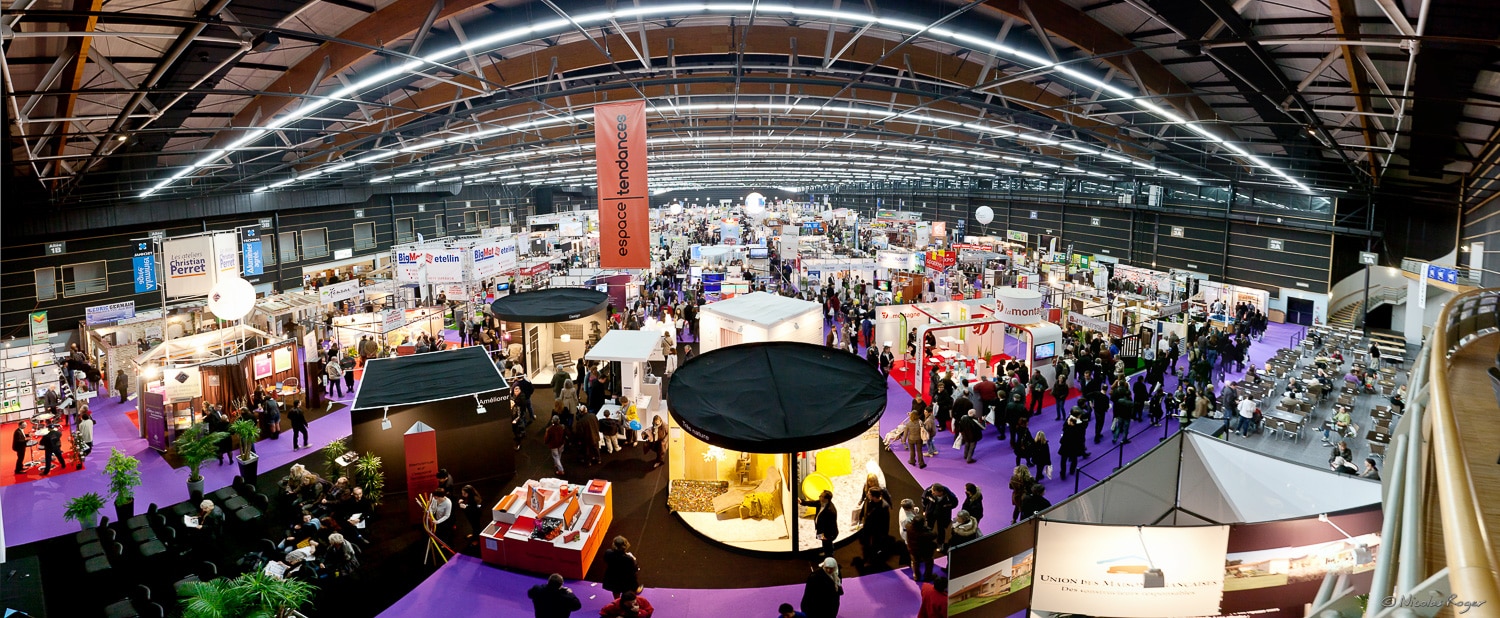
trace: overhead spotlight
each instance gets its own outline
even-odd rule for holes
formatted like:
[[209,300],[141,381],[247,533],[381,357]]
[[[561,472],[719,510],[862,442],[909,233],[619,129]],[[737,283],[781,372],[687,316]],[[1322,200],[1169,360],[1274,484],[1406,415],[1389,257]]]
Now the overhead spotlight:
[[115,137],[115,141],[123,142],[127,140],[128,138],[127,136],[122,134],[123,135],[118,135]]
[[486,414],[487,410],[480,400],[476,393],[474,396],[476,403],[476,414]]
[[384,407],[384,415],[381,424],[381,430],[388,430],[392,428],[392,422],[388,419],[389,407]]

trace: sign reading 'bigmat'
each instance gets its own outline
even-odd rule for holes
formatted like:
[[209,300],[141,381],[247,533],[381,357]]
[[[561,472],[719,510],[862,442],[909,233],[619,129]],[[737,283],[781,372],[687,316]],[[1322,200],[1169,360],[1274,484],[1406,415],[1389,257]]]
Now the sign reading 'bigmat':
[[644,101],[598,105],[594,108],[598,197],[600,225],[600,260],[602,268],[646,268],[650,266],[649,243],[649,193],[647,183],[646,132]]

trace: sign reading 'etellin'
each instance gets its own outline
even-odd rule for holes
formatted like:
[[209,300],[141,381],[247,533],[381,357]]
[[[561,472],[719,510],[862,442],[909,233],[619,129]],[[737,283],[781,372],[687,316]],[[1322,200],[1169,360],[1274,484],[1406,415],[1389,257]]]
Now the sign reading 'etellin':
[[596,158],[600,232],[600,260],[602,268],[646,268],[650,266],[649,243],[649,192],[647,183],[646,132],[644,101],[595,105]]

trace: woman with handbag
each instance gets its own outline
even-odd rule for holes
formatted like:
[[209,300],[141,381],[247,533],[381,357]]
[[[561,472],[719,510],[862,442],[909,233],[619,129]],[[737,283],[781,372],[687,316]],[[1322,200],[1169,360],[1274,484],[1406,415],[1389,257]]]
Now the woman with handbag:
[[1036,478],[1051,479],[1052,458],[1050,447],[1046,434],[1042,431],[1037,431],[1031,447],[1030,458],[1031,464],[1036,467]]
[[924,453],[924,443],[931,438],[924,427],[919,401],[914,403],[914,409],[910,412],[907,421],[903,424],[904,430],[903,438],[907,448],[909,465],[916,465],[920,468],[926,468]]

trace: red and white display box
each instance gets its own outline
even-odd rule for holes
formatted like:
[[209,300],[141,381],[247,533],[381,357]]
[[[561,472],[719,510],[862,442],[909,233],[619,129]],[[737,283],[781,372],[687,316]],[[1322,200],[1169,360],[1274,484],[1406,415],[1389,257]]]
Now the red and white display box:
[[[481,534],[481,559],[489,564],[545,575],[556,572],[570,579],[583,579],[607,535],[612,519],[612,483],[594,479],[580,486],[560,479],[529,480],[501,499],[492,510],[493,521]],[[564,519],[563,531],[550,540],[531,538],[538,520],[545,517]],[[566,525],[566,519],[576,498],[577,514],[572,526]]]

